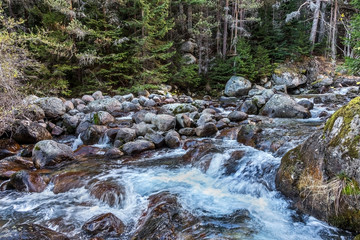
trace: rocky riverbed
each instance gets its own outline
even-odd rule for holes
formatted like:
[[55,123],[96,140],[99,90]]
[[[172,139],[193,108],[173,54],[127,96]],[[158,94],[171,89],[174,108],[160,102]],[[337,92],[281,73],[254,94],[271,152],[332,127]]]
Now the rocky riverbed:
[[60,239],[321,239],[352,239],[353,233],[340,230],[310,216],[296,211],[291,200],[286,199],[275,187],[275,177],[283,156],[291,149],[302,143],[314,132],[319,130],[328,117],[360,91],[357,86],[335,89],[333,93],[289,96],[286,85],[277,85],[271,89],[249,84],[243,78],[231,78],[224,92],[228,95],[215,100],[207,96],[200,100],[195,100],[188,96],[174,96],[167,92],[150,93],[143,91],[135,95],[105,96],[100,92],[68,100],[53,97],[41,98],[29,96],[23,100],[27,107],[18,113],[17,118],[7,132],[12,138],[0,140],[0,229],[0,239]]

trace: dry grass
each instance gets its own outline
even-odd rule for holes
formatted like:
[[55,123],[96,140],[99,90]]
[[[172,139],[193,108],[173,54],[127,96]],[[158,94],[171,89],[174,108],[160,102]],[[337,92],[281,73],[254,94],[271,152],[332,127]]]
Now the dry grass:
[[327,207],[328,212],[330,212],[333,205],[335,213],[337,215],[339,211],[340,201],[345,198],[342,193],[346,185],[346,180],[336,177],[326,182],[321,179],[314,179],[310,174],[306,174],[308,175],[303,176],[299,182],[298,186],[301,191],[301,195],[305,201],[311,199],[313,207],[318,202],[324,203]]

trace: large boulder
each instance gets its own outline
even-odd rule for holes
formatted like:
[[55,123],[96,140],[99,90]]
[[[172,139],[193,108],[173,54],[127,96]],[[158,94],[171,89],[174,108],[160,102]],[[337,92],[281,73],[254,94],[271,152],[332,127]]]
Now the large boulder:
[[195,47],[196,47],[196,43],[195,43],[191,41],[188,41],[184,42],[181,46],[181,51],[185,53],[194,53]]
[[137,153],[140,153],[144,151],[149,150],[155,149],[155,145],[152,142],[144,140],[136,140],[138,141],[130,142],[129,142],[123,145],[122,149],[125,153],[129,155]]
[[66,108],[64,103],[60,98],[52,97],[45,97],[47,98],[42,98],[38,99],[35,103],[43,109],[45,113],[45,116],[49,118],[57,118],[62,116],[66,112]]
[[98,125],[92,125],[82,134],[81,135],[81,140],[82,140],[84,144],[89,145],[97,144],[104,134],[108,128],[106,126]]
[[160,114],[158,115],[152,119],[152,124],[153,124],[157,127],[159,131],[167,131],[175,128],[176,124],[176,120],[175,117],[167,114]]
[[167,104],[162,106],[160,110],[162,112],[169,114],[174,114],[174,115],[182,113],[190,112],[194,112],[198,110],[196,107],[191,104],[185,103],[173,103],[171,104]]
[[123,109],[122,108],[122,105],[119,101],[114,98],[108,98],[104,99],[100,99],[93,101],[92,101],[86,106],[85,111],[87,112],[91,112],[106,111],[111,113],[112,112]]
[[225,87],[225,94],[230,97],[238,97],[242,96],[247,95],[252,86],[251,82],[243,77],[234,76],[230,78]]
[[165,141],[166,145],[170,148],[177,148],[179,147],[181,143],[180,136],[176,131],[172,130],[168,132],[165,137]]
[[333,84],[334,83],[334,79],[332,77],[320,74],[319,74],[314,82],[311,83],[312,86],[318,88],[326,86],[329,86]]
[[285,85],[289,89],[295,88],[307,82],[307,77],[301,73],[297,72],[292,69],[288,68],[284,66],[280,66],[279,68],[275,69],[274,73],[272,77],[273,81],[274,81],[275,85]]
[[122,221],[113,214],[111,213],[105,213],[107,214],[103,214],[95,216],[88,220],[82,227],[84,231],[92,236],[101,237],[101,239],[111,237],[115,237],[121,235],[123,232],[125,227]]
[[[134,234],[131,238],[135,240],[146,239],[160,240],[161,239],[183,239],[183,236],[178,235],[179,232],[191,231],[192,228],[199,220],[190,213],[184,209],[178,201],[176,196],[168,193],[169,192],[162,192],[151,196],[150,195],[149,200],[148,209],[144,212],[137,225]],[[188,232],[187,235],[191,235]]]
[[118,128],[117,136],[116,134],[115,140],[119,140],[124,143],[132,141],[136,138],[137,134],[135,129],[127,128],[120,128],[119,130]]
[[47,185],[42,177],[38,174],[34,172],[30,172],[25,170],[20,170],[22,171],[17,172],[11,176],[10,181],[10,185],[18,191],[29,192],[41,192],[45,189]]
[[79,124],[79,117],[75,115],[76,116],[72,116],[68,114],[64,114],[63,117],[63,124],[68,133],[74,133],[76,129]]
[[290,151],[282,158],[280,167],[276,176],[276,186],[282,193],[292,199],[296,207],[305,212],[330,223],[335,226],[356,232],[360,232],[360,205],[358,200],[360,192],[360,116],[360,97],[357,97],[348,104],[337,111],[333,115],[327,122],[324,128],[317,131],[302,144]]
[[32,154],[33,161],[36,168],[41,168],[54,166],[61,163],[71,161],[75,160],[72,148],[64,144],[58,143],[52,140],[45,140],[39,142],[34,146]]
[[284,118],[310,118],[311,114],[308,109],[300,105],[292,98],[288,95],[284,94],[274,94],[270,99],[265,105],[262,109],[260,113],[263,115],[271,117]]
[[114,117],[109,113],[105,111],[100,111],[96,113],[95,113],[92,115],[93,119],[93,123],[97,125],[105,125],[107,124],[115,121]]
[[19,122],[19,125],[16,130],[13,136],[13,139],[17,141],[18,143],[23,144],[32,144],[42,140],[47,140],[52,138],[52,137],[48,130],[41,125],[35,122],[32,122],[24,120]]
[[230,113],[229,113],[227,117],[230,121],[237,122],[245,120],[249,117],[248,116],[245,112],[238,111],[234,111]]
[[200,137],[208,137],[212,136],[216,134],[218,130],[215,124],[211,122],[207,122],[209,123],[206,123],[202,126],[196,128],[195,131],[197,136]]

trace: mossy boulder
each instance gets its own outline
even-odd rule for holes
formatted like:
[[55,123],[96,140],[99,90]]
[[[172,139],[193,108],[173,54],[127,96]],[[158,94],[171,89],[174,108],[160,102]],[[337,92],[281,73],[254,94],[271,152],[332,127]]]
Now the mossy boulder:
[[360,232],[360,203],[358,200],[360,196],[360,190],[359,186],[360,178],[360,158],[359,154],[360,146],[360,97],[357,97],[348,104],[337,111],[333,115],[327,122],[324,128],[320,129],[311,136],[302,144],[288,152],[282,159],[281,164],[276,177],[276,185],[279,191],[293,200],[296,207],[305,212],[326,221],[335,226],[355,232]]
[[296,88],[306,83],[307,82],[307,78],[305,75],[306,71],[305,70],[292,68],[285,66],[279,66],[278,68],[274,70],[274,74],[272,76],[273,82],[274,80],[275,85],[286,85],[288,89]]

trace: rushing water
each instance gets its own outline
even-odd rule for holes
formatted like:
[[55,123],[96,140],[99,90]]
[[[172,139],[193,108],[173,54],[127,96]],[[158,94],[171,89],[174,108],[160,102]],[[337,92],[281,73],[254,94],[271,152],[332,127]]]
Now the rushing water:
[[[106,160],[101,156],[95,159],[69,166],[73,168],[83,168],[96,169],[94,177],[100,180],[110,180],[125,186],[126,192],[125,203],[121,206],[116,205],[112,207],[92,197],[87,188],[74,189],[64,193],[55,194],[51,191],[53,187],[51,183],[43,193],[0,192],[0,222],[7,227],[22,223],[37,223],[63,233],[75,239],[82,238],[79,234],[81,227],[89,218],[102,213],[111,212],[123,221],[127,227],[121,239],[129,239],[142,213],[147,207],[149,195],[163,191],[167,191],[177,195],[179,201],[184,208],[196,216],[205,219],[203,225],[209,229],[205,239],[308,239],[352,239],[351,234],[336,229],[312,217],[298,213],[290,207],[291,203],[275,189],[275,175],[281,159],[273,154],[242,145],[232,140],[225,140],[207,139],[217,147],[219,153],[212,153],[209,166],[205,168],[200,164],[195,166],[179,164],[177,160],[182,158],[186,151],[182,149],[170,150],[160,150],[141,159],[125,162],[121,159],[112,161]],[[278,127],[265,130],[269,131],[281,131],[283,124],[293,124],[298,127],[303,124],[307,129],[314,118],[308,121],[286,120],[275,123]],[[239,211],[245,209],[249,217],[240,223],[229,221],[227,217]],[[232,159],[230,168],[229,162],[234,151],[241,151],[245,153],[241,159]],[[103,139],[99,146],[107,147],[107,139]],[[288,143],[287,148],[294,146],[300,140]]]

